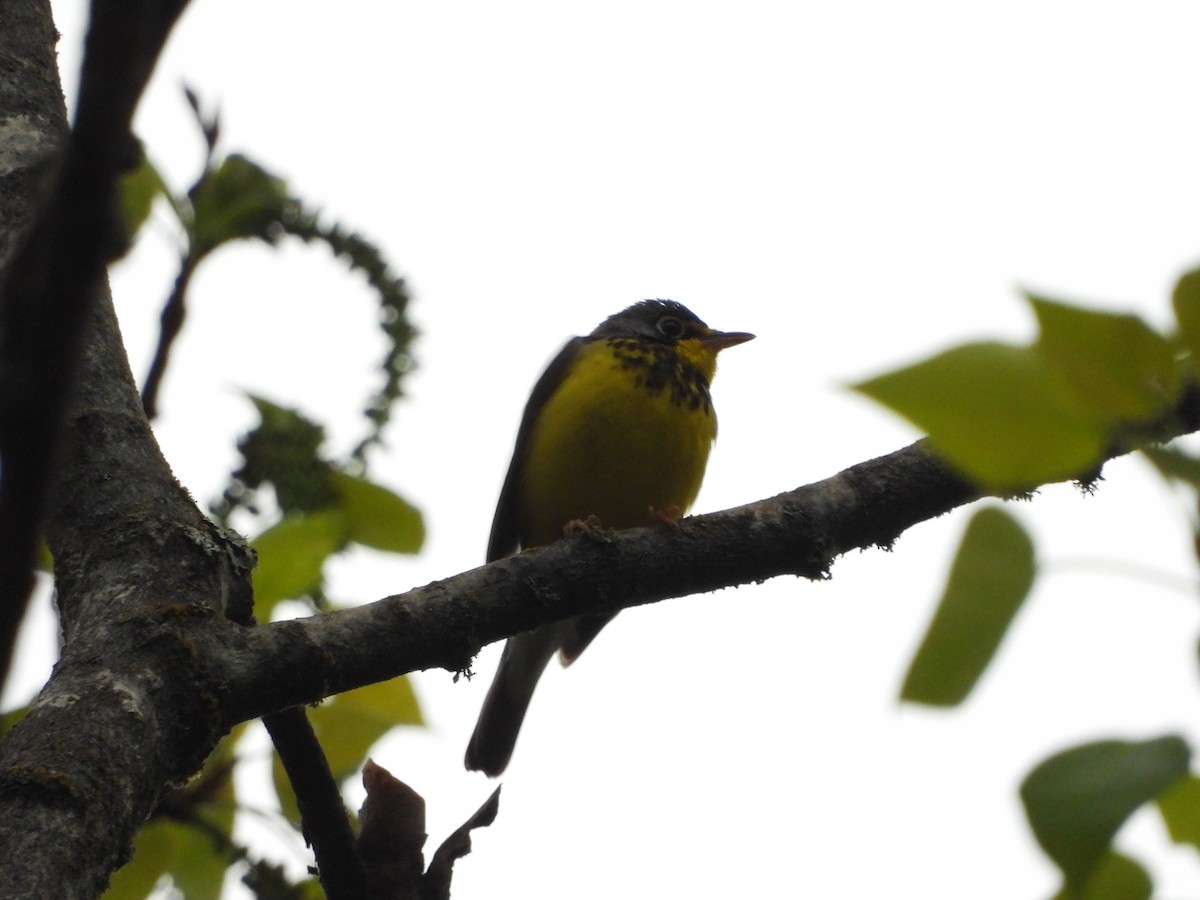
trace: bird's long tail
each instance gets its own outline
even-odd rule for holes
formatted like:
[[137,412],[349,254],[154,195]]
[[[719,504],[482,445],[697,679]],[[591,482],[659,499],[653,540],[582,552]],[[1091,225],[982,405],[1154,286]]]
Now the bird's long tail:
[[506,642],[498,670],[484,703],[466,752],[465,765],[468,770],[479,770],[494,778],[504,771],[511,757],[527,709],[539,679],[551,657],[562,643],[569,623],[558,623],[514,636]]

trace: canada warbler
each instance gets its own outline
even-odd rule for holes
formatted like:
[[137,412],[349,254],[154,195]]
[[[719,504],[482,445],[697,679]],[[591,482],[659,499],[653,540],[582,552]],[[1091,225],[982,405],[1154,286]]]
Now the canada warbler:
[[[597,521],[608,529],[633,527],[684,513],[698,493],[717,426],[709,392],[719,351],[751,339],[748,333],[714,331],[680,303],[667,300],[644,300],[605,320],[588,335],[570,340],[538,380],[526,406],[492,525],[487,554],[488,562],[557,539],[570,523]],[[506,768],[537,681],[556,649],[564,666],[574,661],[613,614],[582,617],[546,626],[509,638],[466,753],[466,768],[496,776]]]

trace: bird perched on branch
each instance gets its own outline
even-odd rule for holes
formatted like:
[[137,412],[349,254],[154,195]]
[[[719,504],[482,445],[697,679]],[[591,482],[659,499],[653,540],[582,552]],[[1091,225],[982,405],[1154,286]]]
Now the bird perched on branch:
[[[557,540],[572,523],[597,522],[607,528],[628,528],[681,516],[697,497],[717,427],[709,391],[719,351],[754,338],[751,333],[714,331],[682,304],[668,300],[644,300],[606,319],[588,335],[571,339],[539,378],[526,405],[511,463],[495,511],[486,560],[490,561]],[[564,666],[575,660],[614,614],[602,614],[555,623],[509,638],[466,753],[466,768],[497,776],[507,767],[534,689],[551,656],[557,651]]]

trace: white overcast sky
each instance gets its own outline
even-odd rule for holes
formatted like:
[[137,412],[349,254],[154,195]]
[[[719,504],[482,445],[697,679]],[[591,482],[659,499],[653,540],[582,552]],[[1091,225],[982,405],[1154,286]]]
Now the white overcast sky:
[[[288,179],[293,190],[378,241],[412,281],[420,367],[373,473],[424,509],[431,537],[421,557],[397,561],[362,552],[335,566],[331,591],[343,600],[366,601],[478,565],[522,406],[537,373],[565,338],[643,296],[680,299],[717,328],[756,331],[759,340],[724,354],[714,393],[723,428],[696,511],[724,508],[792,488],[906,444],[916,433],[841,386],[960,341],[987,336],[1023,341],[1033,333],[1017,285],[1166,321],[1171,280],[1200,256],[1199,6],[1189,2],[667,2],[319,3],[197,0],[181,20],[138,118],[138,131],[175,186],[190,184],[201,150],[179,90],[184,81],[221,110],[225,151],[242,150]],[[1024,826],[1015,786],[1037,760],[1073,741],[1182,732],[1197,740],[1196,594],[1121,569],[1129,563],[1194,582],[1187,507],[1135,461],[1121,461],[1093,498],[1059,486],[1014,510],[1035,533],[1046,572],[985,680],[963,710],[943,714],[899,705],[897,688],[939,590],[965,511],[913,529],[894,549],[842,559],[827,584],[786,579],[624,613],[569,672],[550,670],[540,689],[505,783],[499,818],[457,866],[455,897],[820,897],[1037,898],[1052,895],[1057,879]],[[335,449],[357,436],[355,410],[379,352],[371,297],[321,250],[247,248],[221,255],[194,282],[189,318],[165,385],[158,434],[178,475],[199,499],[213,497],[234,460],[233,438],[253,420],[244,388],[329,419]],[[495,647],[480,656],[471,684],[436,670],[416,679],[431,727],[400,732],[373,755],[427,798],[431,848],[483,801],[492,784],[461,769],[461,755],[497,658]],[[143,377],[172,270],[162,227],[112,281],[135,372]],[[1152,860],[1163,899],[1200,895],[1200,868],[1191,852],[1171,849],[1154,816],[1140,815],[1121,835],[1121,845]],[[83,2],[56,2],[68,94],[75,81]],[[26,694],[45,678],[47,652],[35,635],[21,669]]]

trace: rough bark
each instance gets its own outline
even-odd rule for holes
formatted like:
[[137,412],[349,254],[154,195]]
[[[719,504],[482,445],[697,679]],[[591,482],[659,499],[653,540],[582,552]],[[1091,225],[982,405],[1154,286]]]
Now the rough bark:
[[76,124],[64,146],[65,113],[55,67],[53,26],[46,0],[6,0],[0,4],[0,126],[21,139],[7,142],[0,202],[5,267],[0,284],[0,541],[0,603],[5,661],[28,592],[32,558],[41,525],[56,559],[56,584],[64,634],[63,658],[24,721],[6,737],[0,757],[0,844],[3,855],[0,895],[17,897],[86,897],[98,894],[166,786],[192,773],[218,737],[210,699],[161,674],[174,658],[185,672],[198,667],[189,647],[173,642],[155,623],[161,617],[219,615],[248,582],[238,547],[217,534],[170,475],[141,412],[103,280],[104,266],[122,243],[114,202],[117,180],[134,159],[128,122],[181,2],[95,3]]
[[61,148],[67,135],[66,112],[55,59],[57,35],[50,17],[48,0],[34,4],[22,0],[0,0],[0,19],[5,23],[0,32],[0,265],[9,258],[14,243],[31,216],[38,192],[39,176]]
[[[110,305],[101,291],[88,292],[79,337],[52,330],[54,353],[69,353],[76,384],[58,438],[44,523],[54,555],[64,638],[62,658],[25,720],[5,736],[0,750],[0,897],[96,897],[165,789],[191,775],[231,724],[400,674],[432,667],[462,670],[482,645],[545,623],[788,574],[825,579],[834,558],[853,549],[890,545],[905,529],[975,499],[973,489],[919,444],[849,469],[825,481],[729,511],[685,520],[679,530],[652,528],[584,534],[354,610],[255,628],[246,621],[249,557],[240,543],[209,524],[169,473],[141,409]],[[53,37],[46,0],[0,0],[0,136],[10,127],[27,137],[0,150],[0,253],[18,257],[14,235],[32,217],[37,197],[52,196],[40,209],[87,209],[71,191],[45,196],[43,155],[61,144],[65,123],[53,68]],[[140,20],[150,34],[124,43],[125,51],[146,54],[181,4],[104,0],[96,5],[113,22]],[[127,151],[127,134],[81,116],[80,128],[89,123],[120,146],[97,149],[107,179]],[[5,340],[47,339],[45,316],[7,318]],[[95,58],[134,84],[150,71],[144,58],[129,67],[101,42]],[[78,247],[43,237],[46,266],[81,265]],[[1160,434],[1164,438],[1197,429],[1200,416],[1191,398]],[[25,401],[41,384],[0,378],[0,404]],[[106,252],[107,237],[88,238],[94,253]],[[86,271],[71,283],[88,285]]]
[[[47,0],[37,3],[0,0],[0,123],[0,267],[4,267],[4,280],[29,293],[29,273],[21,280],[8,264],[14,258],[38,200],[46,194],[67,135],[65,108],[55,62],[56,33],[51,22]],[[32,564],[48,474],[48,461],[44,452],[57,425],[58,408],[48,408],[40,394],[54,388],[52,382],[39,382],[30,362],[45,349],[33,336],[21,337],[38,310],[29,304],[5,303],[0,308],[0,384],[8,387],[0,393],[0,460],[8,477],[0,481],[0,572],[0,684],[7,670],[16,635],[32,585]]]

